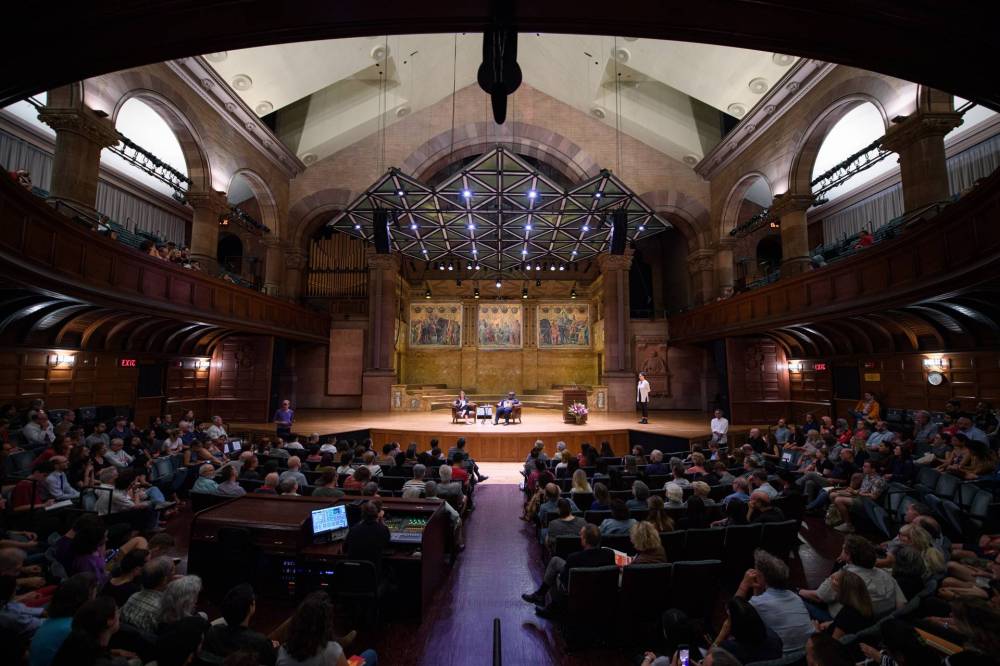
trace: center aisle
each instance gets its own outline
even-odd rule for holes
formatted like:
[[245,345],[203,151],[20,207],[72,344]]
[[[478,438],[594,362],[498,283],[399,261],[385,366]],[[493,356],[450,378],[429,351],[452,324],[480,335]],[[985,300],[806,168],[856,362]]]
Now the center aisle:
[[[492,663],[492,619],[500,618],[504,666],[560,664],[628,664],[620,653],[610,650],[592,650],[570,657],[564,656],[564,643],[552,623],[536,617],[532,606],[520,599],[521,593],[535,589],[541,577],[542,565],[539,546],[533,542],[534,530],[521,520],[522,495],[516,485],[490,482],[476,489],[476,509],[469,517],[465,535],[466,547],[440,593],[427,610],[423,624],[419,629],[420,638],[409,643],[417,654],[390,654],[384,663],[467,666]],[[389,638],[387,648],[394,653],[393,639]],[[598,614],[606,609],[593,609]]]

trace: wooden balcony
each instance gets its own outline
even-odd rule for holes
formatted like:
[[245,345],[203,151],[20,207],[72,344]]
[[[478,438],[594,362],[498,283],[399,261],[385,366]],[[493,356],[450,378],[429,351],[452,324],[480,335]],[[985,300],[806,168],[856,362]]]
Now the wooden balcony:
[[57,212],[43,201],[20,188],[8,178],[0,178],[0,260],[4,265],[4,280],[24,288],[63,295],[88,303],[187,322],[202,323],[232,331],[272,335],[290,339],[327,343],[329,335],[329,315],[148,256],[105,237]]
[[993,291],[1000,276],[1000,176],[999,172],[986,179],[974,190],[933,217],[915,222],[894,239],[885,241],[834,264],[680,314],[669,319],[669,338],[674,343],[700,342],[732,336],[767,333],[783,327],[843,319],[857,315],[884,314],[892,310],[969,291]]

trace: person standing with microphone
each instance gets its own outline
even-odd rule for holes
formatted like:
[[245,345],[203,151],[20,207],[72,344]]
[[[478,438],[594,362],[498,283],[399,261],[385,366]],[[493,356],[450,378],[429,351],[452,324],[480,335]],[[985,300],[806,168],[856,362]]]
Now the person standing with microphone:
[[642,417],[639,423],[644,424],[648,424],[648,410],[650,391],[650,384],[643,373],[639,373],[638,377],[637,392],[636,397],[637,409],[641,411]]

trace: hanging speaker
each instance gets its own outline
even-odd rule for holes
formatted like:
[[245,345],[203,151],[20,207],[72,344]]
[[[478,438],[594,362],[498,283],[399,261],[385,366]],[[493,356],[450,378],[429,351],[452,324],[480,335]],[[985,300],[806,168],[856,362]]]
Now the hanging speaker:
[[373,212],[373,227],[375,247],[377,254],[390,254],[390,246],[388,226],[388,213],[386,209],[380,208],[376,208]]
[[627,212],[623,209],[617,209],[611,214],[612,233],[609,252],[613,255],[623,255],[626,247],[627,221]]

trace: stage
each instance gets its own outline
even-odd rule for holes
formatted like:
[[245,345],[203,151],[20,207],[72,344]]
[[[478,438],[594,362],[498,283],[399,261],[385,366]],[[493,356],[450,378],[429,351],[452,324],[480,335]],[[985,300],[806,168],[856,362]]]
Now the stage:
[[[606,440],[610,442],[616,454],[625,454],[632,444],[641,444],[648,450],[658,448],[664,451],[686,449],[691,441],[707,439],[710,434],[709,423],[711,415],[695,411],[673,411],[651,412],[649,424],[639,424],[637,415],[629,413],[591,413],[584,425],[565,424],[560,410],[524,408],[522,423],[492,425],[492,421],[480,421],[475,424],[451,423],[451,410],[435,410],[423,412],[393,412],[382,414],[358,411],[306,409],[297,410],[294,431],[300,435],[369,432],[377,451],[387,442],[397,441],[404,449],[413,441],[421,451],[428,449],[431,439],[437,439],[442,449],[448,450],[458,437],[465,437],[469,453],[478,461],[523,462],[535,439],[542,439],[550,456],[557,441],[564,441],[573,452],[579,451],[582,442],[597,445]],[[244,429],[273,431],[273,425],[265,423],[231,423],[228,430],[234,433]],[[733,435],[746,430],[749,426],[730,426]]]

